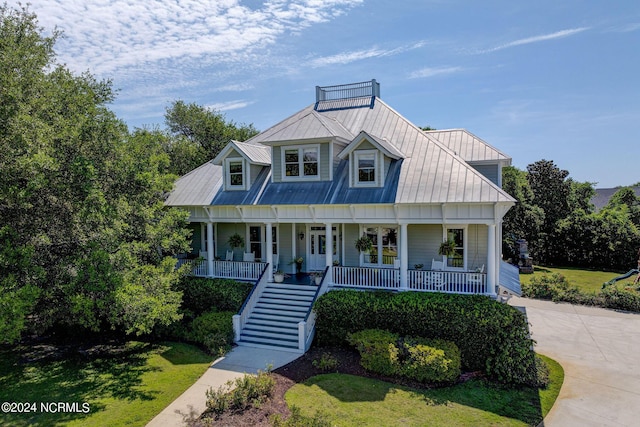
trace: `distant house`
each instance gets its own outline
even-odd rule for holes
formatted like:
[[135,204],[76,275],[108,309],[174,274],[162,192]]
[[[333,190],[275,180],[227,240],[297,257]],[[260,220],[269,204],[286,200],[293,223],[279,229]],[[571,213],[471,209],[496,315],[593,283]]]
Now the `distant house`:
[[[595,195],[592,197],[591,202],[595,207],[596,211],[598,211],[605,207],[609,202],[613,195],[623,187],[617,187],[615,188],[595,189]],[[634,187],[630,187],[634,192],[636,196],[640,197],[640,186],[636,186]]]
[[[516,201],[501,189],[501,167],[511,164],[511,158],[464,129],[423,131],[380,100],[380,85],[375,81],[317,88],[315,102],[245,142],[231,141],[217,157],[180,178],[166,205],[188,208],[193,232],[192,252],[179,261],[193,263],[195,274],[257,281],[257,286],[242,312],[236,319],[236,340],[241,344],[276,346],[304,352],[314,331],[311,305],[320,293],[332,288],[381,289],[395,291],[430,291],[497,296],[503,288],[519,293],[518,271],[501,260],[502,218]],[[274,272],[281,270],[292,276],[286,281],[306,283],[274,284]],[[303,273],[317,272],[322,286],[309,286],[309,277],[296,274],[298,266]],[[229,237],[237,233],[244,239],[245,248],[235,249],[228,245]],[[355,248],[357,238],[371,245],[362,252]],[[441,255],[440,246],[449,240],[450,251]],[[293,260],[302,259],[299,267]]]

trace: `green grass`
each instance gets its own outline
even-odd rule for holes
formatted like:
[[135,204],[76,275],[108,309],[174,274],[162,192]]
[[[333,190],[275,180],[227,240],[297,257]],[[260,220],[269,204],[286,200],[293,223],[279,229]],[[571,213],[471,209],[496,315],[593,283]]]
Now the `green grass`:
[[[609,272],[574,268],[541,267],[537,266],[533,274],[521,274],[520,279],[522,284],[528,284],[533,277],[545,274],[559,273],[566,277],[570,284],[584,292],[595,294],[599,293],[602,287],[603,283],[607,282],[616,277],[621,275],[622,273]],[[632,284],[636,276],[632,276],[631,278],[617,282],[620,284]]]
[[95,357],[73,353],[54,360],[26,363],[22,358],[29,349],[24,347],[0,351],[0,402],[68,402],[89,403],[90,413],[41,413],[38,404],[38,412],[31,414],[0,414],[0,426],[111,426],[143,426],[190,386],[204,373],[211,362],[211,357],[194,346],[178,343],[165,343],[159,345],[137,342],[129,342],[115,351]]
[[550,366],[552,384],[546,390],[524,389],[509,389],[480,380],[473,380],[456,386],[427,390],[417,390],[372,379],[340,374],[328,374],[316,376],[301,384],[297,384],[288,391],[285,397],[288,405],[300,408],[303,415],[312,416],[318,411],[325,413],[335,426],[389,426],[393,425],[416,426],[537,426],[551,408],[557,396],[564,377],[562,369],[558,364],[545,357]]

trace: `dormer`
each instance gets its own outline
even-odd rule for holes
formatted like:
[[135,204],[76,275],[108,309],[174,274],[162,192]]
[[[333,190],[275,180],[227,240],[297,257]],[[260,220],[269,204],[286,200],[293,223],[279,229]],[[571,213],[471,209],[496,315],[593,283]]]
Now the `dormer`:
[[349,186],[352,188],[370,188],[383,187],[384,185],[389,164],[393,160],[399,160],[405,158],[405,155],[386,139],[375,137],[362,130],[339,154],[338,157],[343,160],[347,159],[349,166]]
[[270,148],[262,145],[251,143],[245,143],[232,140],[213,160],[213,164],[219,165],[223,167],[223,185],[225,191],[248,191],[262,169],[263,168],[271,165],[271,159]]

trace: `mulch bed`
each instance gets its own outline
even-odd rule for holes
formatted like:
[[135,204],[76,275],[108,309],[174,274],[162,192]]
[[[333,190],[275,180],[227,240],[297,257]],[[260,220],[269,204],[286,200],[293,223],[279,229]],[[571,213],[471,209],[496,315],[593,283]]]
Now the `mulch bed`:
[[[211,425],[228,427],[247,426],[254,426],[267,427],[271,426],[269,419],[273,414],[280,414],[285,419],[290,416],[290,411],[284,399],[284,395],[289,388],[319,374],[328,373],[313,366],[313,361],[318,360],[327,352],[338,360],[337,369],[330,371],[346,374],[372,378],[418,389],[426,389],[435,387],[414,381],[378,375],[367,371],[360,364],[360,354],[354,350],[339,348],[322,348],[314,347],[301,357],[290,363],[273,371],[273,376],[276,382],[272,397],[258,408],[251,408],[241,413],[228,412],[216,417]],[[460,381],[466,381],[479,375],[478,373],[470,373],[462,376]],[[211,419],[215,414],[205,412],[202,416],[201,420]]]

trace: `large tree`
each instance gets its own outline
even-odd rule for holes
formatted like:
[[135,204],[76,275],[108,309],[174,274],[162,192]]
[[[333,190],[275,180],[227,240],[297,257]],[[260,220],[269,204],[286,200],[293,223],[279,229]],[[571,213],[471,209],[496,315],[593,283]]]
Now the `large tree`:
[[131,333],[145,333],[156,323],[167,323],[176,319],[180,295],[169,288],[179,275],[170,256],[188,247],[184,212],[164,209],[163,198],[172,187],[175,176],[167,174],[169,159],[155,139],[141,131],[129,136],[126,126],[106,107],[113,97],[110,81],[98,81],[89,74],[75,75],[56,62],[54,46],[58,33],[45,37],[35,15],[26,8],[15,9],[0,5],[0,169],[2,173],[0,190],[0,342],[16,341],[27,324],[41,330],[57,325],[85,328],[96,331],[115,327]]
[[165,141],[165,149],[170,156],[174,174],[182,175],[214,157],[232,140],[245,141],[259,132],[252,125],[238,124],[231,120],[227,120],[225,115],[213,109],[193,103],[186,103],[179,99],[166,108],[165,121],[172,138]]

